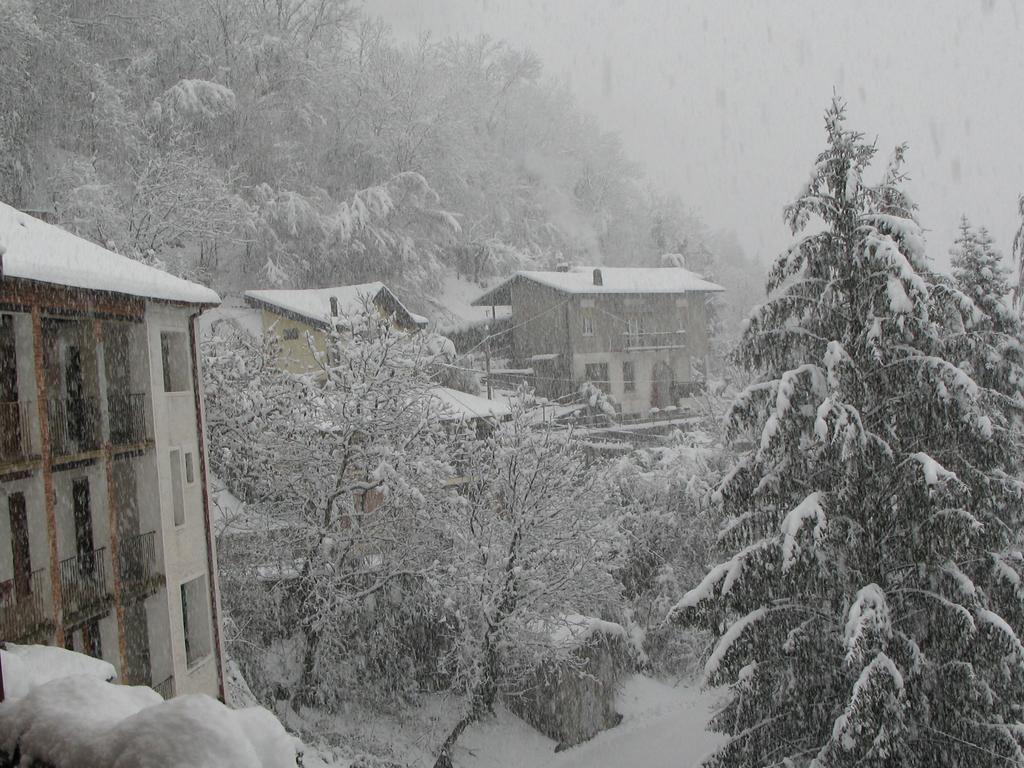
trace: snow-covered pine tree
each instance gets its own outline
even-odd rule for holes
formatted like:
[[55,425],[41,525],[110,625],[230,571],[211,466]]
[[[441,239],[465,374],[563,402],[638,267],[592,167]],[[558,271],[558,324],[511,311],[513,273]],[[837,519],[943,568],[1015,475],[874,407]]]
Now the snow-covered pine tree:
[[986,228],[973,229],[966,216],[962,216],[959,227],[959,233],[950,252],[954,278],[958,287],[966,294],[984,314],[998,322],[1008,315],[1008,309],[1004,303],[1011,289],[1007,276],[1009,271],[1004,265],[1000,254],[995,250],[992,239]]
[[1008,277],[1009,273],[986,228],[973,229],[964,215],[960,223],[959,234],[950,253],[955,286],[970,298],[980,313],[967,328],[954,328],[947,340],[961,366],[980,384],[1024,400],[1024,348],[1021,343],[1022,327],[1020,316],[1011,306],[1010,296],[1012,289]]
[[709,684],[730,684],[732,696],[711,724],[730,738],[707,762],[712,766],[1024,766],[1021,696],[1024,668],[1021,555],[1013,549],[1021,501],[1016,401],[977,383],[948,356],[949,314],[970,330],[979,313],[966,295],[931,275],[913,205],[901,190],[903,147],[899,147],[879,184],[865,181],[876,148],[845,126],[844,106],[835,100],[825,116],[828,147],[817,158],[809,183],[785,215],[795,235],[818,223],[778,258],[769,277],[770,300],[753,312],[738,349],[739,358],[761,377],[738,398],[728,415],[730,430],[760,429],[760,444],[741,459],[716,492],[729,518],[720,539],[735,554],[715,568],[672,609],[675,620],[708,626],[721,636],[705,668]]

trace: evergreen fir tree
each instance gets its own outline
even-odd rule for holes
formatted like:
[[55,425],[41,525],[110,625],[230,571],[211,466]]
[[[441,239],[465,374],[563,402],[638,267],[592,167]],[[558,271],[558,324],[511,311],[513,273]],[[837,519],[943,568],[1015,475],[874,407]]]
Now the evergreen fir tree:
[[972,229],[966,216],[962,216],[958,236],[950,252],[954,278],[958,288],[969,296],[976,306],[996,325],[1013,324],[1014,316],[1004,302],[1011,290],[1008,278],[1009,271],[1003,264],[1001,255],[995,250],[992,239],[986,228]]
[[1022,556],[1014,549],[1022,492],[1017,473],[1019,401],[972,379],[955,352],[966,336],[978,349],[980,312],[963,291],[930,273],[912,203],[901,190],[904,148],[899,146],[878,185],[865,181],[877,149],[845,125],[844,106],[835,100],[826,114],[827,149],[819,155],[807,186],[785,214],[795,235],[815,225],[778,258],[769,277],[770,300],[752,313],[737,354],[760,378],[735,401],[728,418],[732,435],[758,429],[761,440],[728,474],[716,494],[729,518],[720,540],[734,555],[716,567],[672,609],[675,621],[709,627],[721,636],[705,668],[709,684],[730,684],[732,696],[711,724],[730,738],[707,762],[713,766],[1024,766],[1021,695],[1024,676]]
[[1020,306],[1024,297],[1024,193],[1018,197],[1018,209],[1020,220],[1019,228],[1015,234],[1012,244],[1011,255],[1013,260],[1017,265],[1018,272],[1017,277],[1017,282],[1014,288],[1014,300],[1017,305]]
[[1022,327],[1020,315],[1013,309],[1010,302],[1011,286],[1008,277],[1009,273],[986,228],[973,229],[964,215],[960,221],[959,233],[951,252],[954,279],[952,284],[970,299],[977,311],[968,327],[954,329],[947,337],[947,343],[961,367],[979,383],[1024,401],[1024,348],[1021,343]]

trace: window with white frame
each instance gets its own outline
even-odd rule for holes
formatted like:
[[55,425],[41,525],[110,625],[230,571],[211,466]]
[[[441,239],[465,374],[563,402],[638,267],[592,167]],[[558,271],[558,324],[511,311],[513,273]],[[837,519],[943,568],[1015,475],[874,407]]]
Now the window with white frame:
[[605,393],[610,393],[609,367],[607,363],[587,363],[585,366],[585,375],[587,380],[591,382]]
[[622,363],[623,379],[623,387],[625,392],[631,392],[635,391],[636,387],[634,363],[631,361],[625,361]]
[[187,665],[191,668],[212,654],[212,639],[209,600],[206,575],[202,575],[180,585],[181,613]]
[[642,344],[645,330],[645,324],[643,315],[631,315],[626,318],[626,328],[627,344],[630,346],[637,346]]
[[585,336],[594,336],[594,330],[593,317],[591,313],[586,311],[581,313],[582,335]]

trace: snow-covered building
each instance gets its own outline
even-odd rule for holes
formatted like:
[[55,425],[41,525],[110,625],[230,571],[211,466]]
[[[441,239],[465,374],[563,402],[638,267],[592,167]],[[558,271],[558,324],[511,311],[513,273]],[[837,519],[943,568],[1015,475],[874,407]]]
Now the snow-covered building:
[[520,271],[472,301],[475,306],[496,308],[502,306],[512,307],[512,353],[518,367],[532,369],[537,394],[555,399],[576,390],[582,382],[590,381],[614,397],[624,413],[646,413],[649,409],[671,407],[690,394],[695,385],[694,360],[703,363],[708,351],[706,296],[725,289],[681,267],[647,268],[569,267],[555,271]]
[[243,295],[246,304],[260,312],[263,334],[277,334],[281,349],[281,367],[294,372],[299,372],[315,367],[314,349],[318,352],[324,352],[325,332],[334,323],[345,324],[346,320],[362,313],[371,305],[383,316],[390,318],[397,328],[410,331],[424,327],[428,323],[426,319],[409,311],[393,292],[381,282],[363,284],[315,289],[291,290],[279,289],[246,291]]
[[165,694],[200,692],[222,696],[223,672],[214,543],[210,524],[200,368],[195,340],[197,315],[220,302],[215,292],[124,257],[0,203],[0,641],[59,645],[111,662],[121,682],[152,685]]

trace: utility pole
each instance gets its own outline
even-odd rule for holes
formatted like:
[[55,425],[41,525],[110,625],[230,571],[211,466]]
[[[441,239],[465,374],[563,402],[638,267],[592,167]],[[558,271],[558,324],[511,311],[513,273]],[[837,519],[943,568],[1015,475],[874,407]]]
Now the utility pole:
[[487,385],[487,397],[489,400],[493,399],[493,390],[492,386],[490,361],[491,357],[491,332],[496,316],[495,306],[492,304],[491,309],[492,313],[491,320],[486,329],[487,333],[485,353],[485,366]]

